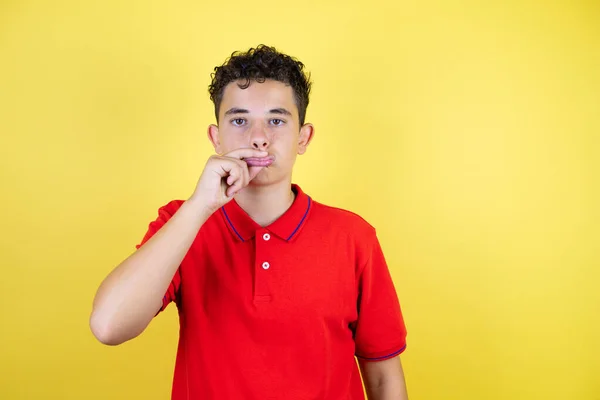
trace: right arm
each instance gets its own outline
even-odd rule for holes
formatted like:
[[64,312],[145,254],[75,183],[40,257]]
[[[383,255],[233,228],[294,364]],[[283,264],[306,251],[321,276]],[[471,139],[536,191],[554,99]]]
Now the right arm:
[[192,244],[199,230],[204,223],[215,211],[228,202],[254,178],[259,171],[254,171],[251,175],[243,158],[251,157],[266,156],[266,153],[248,149],[240,149],[223,156],[214,156],[209,159],[194,193],[162,227],[140,248],[117,266],[102,282],[95,296],[90,321],[90,327],[95,337],[104,344],[117,345],[129,340],[141,334],[162,306],[162,299],[172,279]]
[[162,299],[173,277],[191,245],[200,228],[210,215],[198,204],[189,199],[179,209],[171,219],[142,246],[119,265],[107,276],[101,284],[94,299],[93,308],[90,320],[90,327],[95,337],[104,344],[113,345],[120,344],[141,334],[162,306]]

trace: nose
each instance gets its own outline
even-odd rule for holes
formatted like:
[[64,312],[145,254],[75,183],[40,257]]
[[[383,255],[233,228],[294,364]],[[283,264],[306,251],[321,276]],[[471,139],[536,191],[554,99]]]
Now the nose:
[[258,128],[252,133],[251,140],[251,144],[254,149],[258,150],[263,151],[267,149],[269,145],[269,140],[264,130],[260,128]]

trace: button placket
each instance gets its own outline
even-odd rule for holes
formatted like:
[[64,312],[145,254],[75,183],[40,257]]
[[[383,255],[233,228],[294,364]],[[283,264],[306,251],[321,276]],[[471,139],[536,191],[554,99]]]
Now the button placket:
[[270,270],[273,266],[270,257],[271,252],[270,249],[273,245],[271,234],[263,230],[264,231],[257,231],[255,237],[255,272],[254,301],[263,302],[271,300],[270,282],[272,274]]

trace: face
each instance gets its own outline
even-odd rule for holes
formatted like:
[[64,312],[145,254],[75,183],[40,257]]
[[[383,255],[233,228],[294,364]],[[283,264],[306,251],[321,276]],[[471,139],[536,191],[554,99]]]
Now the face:
[[267,80],[263,83],[252,81],[248,88],[240,89],[236,81],[225,87],[219,111],[219,126],[211,125],[207,133],[217,153],[222,155],[239,148],[250,148],[267,152],[276,159],[269,167],[249,167],[261,169],[258,175],[251,181],[250,185],[266,185],[284,181],[291,182],[292,171],[297,155],[304,154],[315,130],[311,124],[299,125],[299,116],[292,88],[279,81]]

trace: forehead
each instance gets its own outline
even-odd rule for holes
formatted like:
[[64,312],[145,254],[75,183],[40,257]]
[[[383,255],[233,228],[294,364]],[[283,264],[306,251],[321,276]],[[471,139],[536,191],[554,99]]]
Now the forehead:
[[292,87],[281,82],[272,80],[267,80],[261,83],[252,80],[246,89],[241,89],[238,84],[246,84],[245,80],[235,82],[231,82],[225,87],[221,103],[221,111],[224,112],[228,109],[233,107],[247,109],[250,111],[263,112],[268,109],[281,108],[285,108],[297,116],[297,108],[295,105],[294,93]]

